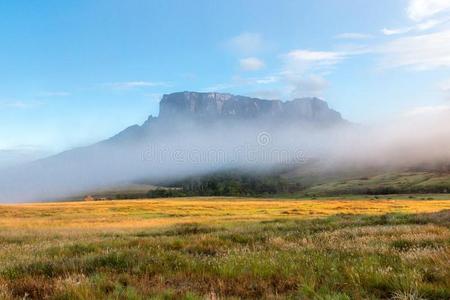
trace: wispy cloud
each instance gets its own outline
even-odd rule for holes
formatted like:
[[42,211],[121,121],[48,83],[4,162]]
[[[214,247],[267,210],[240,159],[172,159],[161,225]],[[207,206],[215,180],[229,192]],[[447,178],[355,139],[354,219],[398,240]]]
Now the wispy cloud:
[[450,13],[450,0],[410,0],[407,7],[406,12],[409,18],[413,23],[412,25],[395,28],[385,28],[381,30],[384,35],[395,35],[409,33],[417,30],[417,32],[430,30],[449,21],[450,17],[448,13]]
[[387,28],[383,28],[381,31],[383,34],[388,36],[393,35],[403,34],[409,32],[414,28],[412,27],[403,27],[401,28],[390,28],[392,29]]
[[319,97],[323,96],[323,91],[327,88],[329,84],[327,80],[321,76],[317,75],[311,75],[303,77],[298,77],[286,78],[291,88],[290,93],[291,98],[309,97],[314,96]]
[[239,61],[240,67],[241,69],[245,71],[256,71],[261,69],[265,67],[265,63],[261,60],[255,57],[250,57],[242,59]]
[[343,54],[341,53],[329,51],[316,51],[304,50],[300,49],[291,51],[285,55],[288,59],[295,62],[298,61],[306,61],[317,62],[323,64],[333,64],[337,62],[343,58]]
[[450,10],[450,0],[410,0],[406,11],[409,18],[414,21],[420,21],[433,16]]
[[395,68],[402,67],[417,70],[429,70],[441,68],[450,68],[450,30],[439,32],[415,36],[399,38],[379,47],[378,51],[383,54],[383,57],[381,65],[382,68]]
[[296,49],[280,56],[283,62],[282,70],[280,73],[282,77],[287,79],[292,82],[292,78],[303,78],[307,75],[320,73],[321,74],[329,73],[334,66],[346,58],[348,54],[343,52],[325,51],[314,51],[301,49]]
[[357,33],[352,32],[348,32],[346,33],[342,33],[335,36],[334,35],[334,39],[338,39],[353,40],[360,40],[372,38],[373,36],[369,34]]
[[416,28],[421,31],[428,30],[433,28],[436,27],[436,26],[446,22],[448,20],[446,19],[431,19],[424,22],[417,24]]
[[170,85],[166,82],[162,82],[144,81],[130,81],[126,82],[121,82],[107,83],[103,85],[114,89],[124,90],[135,89],[154,87],[161,87]]
[[284,59],[285,68],[291,72],[304,72],[310,69],[314,69],[328,67],[332,66],[338,63],[344,59],[346,55],[345,53],[329,51],[314,51],[308,50],[298,49],[290,51],[286,54],[282,55],[283,61]]
[[388,29],[389,28],[384,28],[381,30],[383,34],[388,36],[392,35],[396,35],[408,33],[414,31],[420,32],[421,31],[426,31],[434,28],[435,27],[448,21],[448,19],[431,19],[424,22],[416,24],[412,26],[398,28],[394,28]]
[[[234,76],[229,83],[222,83],[213,85],[202,90],[205,91],[222,91],[245,86],[256,91],[249,94],[260,96],[266,96],[272,98],[292,98],[308,96],[321,96],[328,85],[328,81],[324,78],[324,74],[328,73],[333,66],[344,60],[347,56],[360,54],[360,51],[351,52],[319,51],[315,51],[304,49],[296,49],[279,56],[281,60],[281,69],[266,76],[260,77],[246,77]],[[251,63],[257,65],[256,61],[251,61]]]
[[350,56],[365,53],[367,50],[349,51],[315,51],[304,49],[297,49],[281,55],[283,64],[280,74],[280,80],[283,85],[284,93],[286,97],[293,98],[312,96],[322,96],[324,91],[329,84],[325,78],[326,74],[330,73],[335,66]]
[[242,55],[252,55],[259,52],[264,48],[264,44],[263,39],[261,34],[257,33],[244,32],[234,37],[225,42],[225,46],[232,51]]

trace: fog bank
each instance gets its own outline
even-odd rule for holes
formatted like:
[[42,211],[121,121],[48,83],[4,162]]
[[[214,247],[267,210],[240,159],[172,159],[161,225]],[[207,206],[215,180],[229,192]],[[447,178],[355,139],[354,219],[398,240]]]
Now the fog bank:
[[397,119],[368,126],[364,125],[346,124],[322,127],[304,123],[293,124],[285,123],[270,123],[263,120],[216,122],[212,123],[196,122],[185,119],[173,119],[170,124],[154,122],[144,136],[138,136],[132,128],[109,140],[87,147],[71,150],[52,157],[5,170],[0,175],[0,201],[4,203],[57,199],[85,193],[96,189],[143,179],[149,182],[159,182],[231,168],[242,168],[254,170],[268,169],[279,166],[309,167],[308,162],[315,161],[315,166],[327,171],[335,169],[375,167],[392,169],[416,166],[422,164],[441,164],[450,162],[450,115],[447,111],[436,114],[404,116]]

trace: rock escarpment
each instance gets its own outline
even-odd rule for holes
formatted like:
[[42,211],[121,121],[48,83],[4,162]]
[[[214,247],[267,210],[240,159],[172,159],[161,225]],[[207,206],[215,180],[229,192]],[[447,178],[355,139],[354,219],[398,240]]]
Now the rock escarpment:
[[310,122],[326,124],[332,124],[339,123],[344,121],[338,112],[329,108],[326,102],[317,98],[305,98],[295,99],[291,101],[283,102],[279,100],[267,100],[221,93],[179,92],[166,95],[164,95],[160,103],[160,119],[168,119],[178,117],[209,120],[235,119],[248,120],[260,118]]

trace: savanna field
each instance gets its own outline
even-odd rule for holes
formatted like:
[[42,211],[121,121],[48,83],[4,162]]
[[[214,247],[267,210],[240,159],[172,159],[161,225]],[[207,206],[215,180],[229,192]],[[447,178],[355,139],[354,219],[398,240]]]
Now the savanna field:
[[77,202],[0,205],[0,299],[450,299],[450,200],[385,199],[297,200],[229,198],[183,198],[170,199]]

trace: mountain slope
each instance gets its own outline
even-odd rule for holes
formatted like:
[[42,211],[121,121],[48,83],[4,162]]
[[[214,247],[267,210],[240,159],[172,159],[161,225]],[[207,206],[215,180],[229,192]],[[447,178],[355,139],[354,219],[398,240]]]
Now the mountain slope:
[[[261,143],[255,139],[261,133],[271,133],[266,150],[278,147],[283,150],[291,147],[289,137],[302,131],[307,132],[314,128],[328,128],[347,125],[339,113],[329,108],[325,101],[315,98],[296,99],[288,102],[268,100],[216,93],[181,92],[163,96],[160,105],[160,114],[157,118],[151,116],[144,124],[131,126],[111,138],[91,146],[75,149],[3,172],[0,176],[0,201],[23,201],[53,199],[94,189],[137,180],[144,177],[155,181],[164,179],[205,173],[231,165],[235,166],[254,165],[269,165],[278,161],[270,157],[266,162],[257,157],[252,161],[247,157],[251,150],[242,147],[260,147]],[[212,152],[218,156],[225,153],[225,158],[201,156]]]

